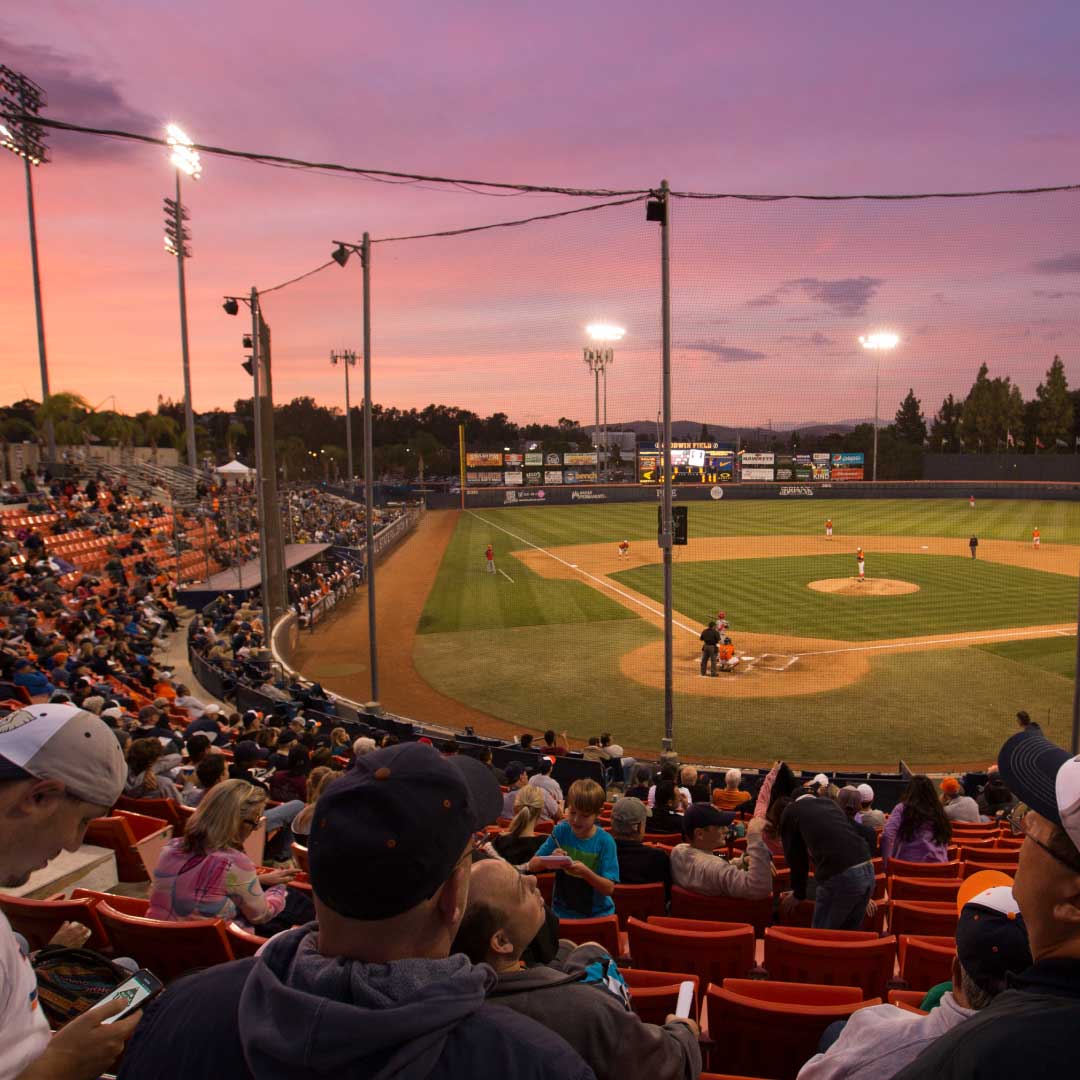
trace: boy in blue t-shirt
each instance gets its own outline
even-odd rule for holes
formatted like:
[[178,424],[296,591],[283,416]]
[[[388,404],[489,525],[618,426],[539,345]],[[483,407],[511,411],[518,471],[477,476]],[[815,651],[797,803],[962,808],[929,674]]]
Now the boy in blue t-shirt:
[[567,919],[598,917],[613,914],[615,910],[612,894],[619,879],[619,868],[615,843],[610,834],[596,827],[596,819],[604,804],[605,795],[602,787],[595,781],[583,779],[574,782],[568,790],[566,819],[556,825],[528,865],[532,873],[542,872],[545,868],[540,858],[551,855],[566,855],[575,861],[556,874],[552,908],[557,917]]

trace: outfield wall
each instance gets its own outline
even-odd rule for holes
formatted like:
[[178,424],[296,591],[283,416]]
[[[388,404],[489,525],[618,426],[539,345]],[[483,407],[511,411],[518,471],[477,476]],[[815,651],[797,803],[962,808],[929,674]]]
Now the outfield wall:
[[[680,502],[779,499],[794,500],[817,499],[966,499],[973,494],[978,499],[1034,499],[1052,501],[1080,501],[1080,483],[1044,482],[895,481],[891,482],[728,483],[721,485],[677,485],[672,489],[675,500]],[[661,486],[631,484],[595,486],[550,486],[537,489],[514,487],[468,488],[465,493],[466,509],[609,503],[658,502],[662,495]],[[434,509],[455,509],[461,506],[461,493],[433,493],[427,496],[427,507]]]

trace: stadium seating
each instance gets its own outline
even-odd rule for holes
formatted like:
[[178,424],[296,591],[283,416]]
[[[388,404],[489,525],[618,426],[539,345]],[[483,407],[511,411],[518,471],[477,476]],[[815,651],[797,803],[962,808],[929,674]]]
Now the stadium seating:
[[729,977],[746,977],[754,967],[754,935],[752,927],[744,923],[717,922],[653,916],[646,923],[631,917],[627,924],[629,951],[633,965],[647,970],[689,972],[697,975],[703,985]]
[[553,895],[555,876],[554,872],[546,872],[534,875],[537,883],[538,889],[546,904],[550,907],[553,901]]
[[309,872],[308,850],[307,846],[294,842],[291,846],[292,855],[297,867],[305,873]]
[[13,929],[25,937],[32,952],[45,946],[66,921],[77,921],[91,931],[91,935],[84,947],[100,951],[108,951],[110,947],[108,936],[96,914],[94,901],[89,898],[64,899],[60,897],[44,900],[25,899],[0,893],[0,909],[7,918]]
[[765,929],[772,921],[773,899],[771,894],[760,900],[748,900],[699,894],[675,885],[671,889],[671,914],[679,918],[696,919],[733,923],[750,923],[757,937],[762,937]]
[[123,913],[136,916],[145,916],[149,903],[148,899],[117,894],[82,888],[74,888],[71,893],[70,899],[89,899],[95,908],[104,902],[114,909]]
[[976,873],[987,870],[991,870],[1014,877],[1018,869],[1018,859],[1011,862],[992,863],[975,861],[964,861],[963,866],[963,877],[967,878]]
[[890,907],[889,927],[890,933],[896,936],[907,934],[939,936],[955,936],[958,919],[958,912],[955,902],[949,903],[902,901],[892,901]]
[[962,882],[961,878],[910,878],[891,875],[888,880],[888,893],[891,900],[948,902],[955,901]]
[[172,826],[176,836],[182,833],[185,821],[180,812],[178,804],[172,800],[164,798],[156,799],[138,799],[120,796],[117,800],[113,809],[156,818],[165,821]]
[[191,971],[234,959],[224,921],[220,919],[165,921],[125,914],[103,900],[97,907],[98,915],[117,953],[135,958],[141,966],[146,967],[166,983]]
[[951,860],[947,862],[934,862],[920,863],[890,858],[886,870],[889,876],[916,877],[959,877],[961,873],[961,865],[959,860]]
[[728,978],[720,985],[708,985],[702,1008],[702,1028],[711,1038],[722,1044],[716,1056],[723,1065],[737,1073],[762,1076],[774,1080],[793,1080],[802,1066],[815,1052],[825,1028],[837,1020],[845,1020],[861,1008],[882,1003],[880,998],[864,999],[859,987],[831,986]]
[[887,999],[888,1003],[919,1015],[927,1015],[927,1013],[919,1007],[925,996],[922,991],[900,990],[890,990]]
[[117,810],[113,815],[94,819],[89,823],[85,836],[85,843],[111,849],[115,852],[119,881],[127,883],[149,881],[162,849],[172,834],[172,826],[164,820]]
[[963,846],[960,851],[961,857],[964,861],[973,861],[985,864],[1015,864],[1018,858],[1018,848],[1001,848],[986,846],[973,847]]
[[944,936],[902,934],[897,938],[900,976],[912,991],[925,991],[952,978],[952,962],[956,952],[955,938]]
[[254,956],[258,950],[265,943],[266,939],[244,929],[234,922],[229,922],[226,927],[226,931],[230,947],[234,958],[239,959]]
[[572,941],[579,945],[589,942],[597,942],[613,957],[618,958],[626,954],[620,939],[619,923],[615,915],[583,919],[560,919],[559,926],[560,938]]
[[639,885],[615,885],[613,896],[620,929],[625,930],[627,921],[631,916],[645,922],[652,915],[664,915],[666,910],[665,888],[662,882]]
[[637,968],[622,968],[620,972],[631,992],[631,1006],[643,1022],[664,1025],[667,1016],[675,1012],[682,981],[691,981],[694,986],[694,996],[690,1014],[691,1019],[697,1019],[699,1004],[699,979],[695,974],[645,970]]
[[865,997],[884,996],[893,973],[896,954],[896,940],[891,936],[881,937],[871,932],[796,928],[792,927],[771,927],[766,929],[764,941],[764,965],[771,979],[789,982],[803,982],[830,985],[859,986]]

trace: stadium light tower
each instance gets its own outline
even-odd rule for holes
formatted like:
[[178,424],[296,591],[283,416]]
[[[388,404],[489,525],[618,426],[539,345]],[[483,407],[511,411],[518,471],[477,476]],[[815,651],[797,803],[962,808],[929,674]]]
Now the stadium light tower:
[[165,252],[177,259],[185,417],[186,448],[189,468],[198,468],[192,398],[184,262],[191,254],[188,244],[190,233],[184,224],[189,216],[181,201],[181,176],[186,175],[195,181],[201,178],[201,165],[199,153],[194,150],[190,139],[176,124],[168,124],[166,130],[166,138],[170,151],[170,162],[175,168],[175,200],[165,197]]
[[595,420],[594,435],[599,435],[600,425],[600,399],[599,386],[601,373],[603,376],[604,389],[603,424],[603,438],[604,472],[606,477],[609,462],[607,428],[607,369],[614,361],[614,353],[613,342],[621,341],[625,334],[624,328],[604,323],[593,323],[586,326],[586,332],[594,345],[584,347],[584,357],[586,365],[594,375],[595,383]]
[[[35,117],[47,102],[46,94],[37,84],[5,65],[0,65],[0,146],[23,159],[25,171],[30,244],[39,359],[43,406],[50,396],[45,337],[32,177],[32,167],[49,162],[42,128],[27,117]],[[47,419],[45,425],[48,451],[51,462],[56,460],[55,434],[52,419]]]
[[873,352],[875,357],[875,404],[873,450],[872,479],[875,483],[877,479],[878,449],[879,407],[880,360],[881,352],[889,352],[897,346],[900,340],[898,335],[889,331],[878,331],[859,337],[859,343],[865,349]]

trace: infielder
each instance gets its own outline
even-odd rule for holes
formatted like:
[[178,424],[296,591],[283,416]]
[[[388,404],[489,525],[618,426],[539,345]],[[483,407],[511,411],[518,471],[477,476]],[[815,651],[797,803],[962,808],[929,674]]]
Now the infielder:
[[1041,536],[1039,527],[1036,526],[1033,530],[1032,537],[1033,546],[1035,549],[1039,549]]
[[858,581],[862,582],[865,578],[865,558],[863,550],[860,546],[857,550],[856,555],[858,574]]
[[494,561],[494,555],[493,546],[490,542],[486,548],[485,554],[486,566],[486,572],[493,574],[497,573]]
[[831,518],[827,518],[825,524],[825,535],[826,539],[831,539],[833,534],[833,524]]
[[618,558],[628,558],[629,555],[630,545],[628,540],[625,539],[618,544]]

